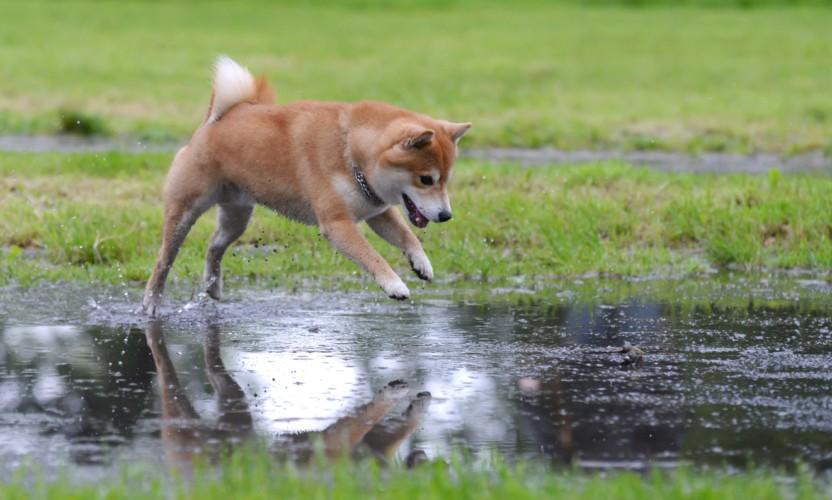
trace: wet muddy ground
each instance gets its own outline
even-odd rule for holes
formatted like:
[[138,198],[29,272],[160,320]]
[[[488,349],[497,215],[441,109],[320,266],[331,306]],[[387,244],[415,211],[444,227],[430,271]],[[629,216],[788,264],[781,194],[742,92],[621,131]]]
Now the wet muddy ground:
[[[553,283],[547,291],[532,294],[503,289],[424,294],[411,304],[380,301],[376,293],[286,292],[229,287],[227,301],[219,304],[174,293],[159,322],[148,322],[136,312],[139,291],[86,289],[50,285],[28,289],[0,288],[0,472],[5,478],[15,466],[27,462],[58,468],[69,465],[81,476],[94,477],[118,462],[176,460],[220,443],[233,443],[254,435],[279,448],[291,447],[293,434],[321,430],[379,398],[376,392],[391,380],[405,380],[387,415],[402,415],[424,390],[432,395],[389,451],[401,461],[417,448],[433,458],[464,450],[477,459],[497,450],[510,459],[525,458],[589,468],[637,468],[678,465],[743,467],[749,464],[789,467],[800,461],[827,475],[832,468],[832,292],[827,281],[784,277],[775,280],[728,276],[701,282],[673,281]],[[626,343],[641,348],[642,357],[619,351]]]
[[[774,168],[786,173],[812,173],[829,174],[832,170],[832,157],[819,151],[783,156],[769,153],[741,154],[706,152],[701,154],[667,151],[592,151],[588,150],[564,151],[546,147],[540,148],[512,148],[474,147],[461,150],[461,157],[499,164],[516,164],[526,167],[557,165],[574,165],[617,161],[639,166],[646,166],[660,171],[690,173],[740,173],[763,174]],[[177,142],[145,142],[123,138],[94,137],[90,138],[70,135],[43,135],[27,136],[0,136],[0,151],[11,152],[56,152],[71,153],[120,151],[134,153],[157,152],[175,152],[181,144]]]

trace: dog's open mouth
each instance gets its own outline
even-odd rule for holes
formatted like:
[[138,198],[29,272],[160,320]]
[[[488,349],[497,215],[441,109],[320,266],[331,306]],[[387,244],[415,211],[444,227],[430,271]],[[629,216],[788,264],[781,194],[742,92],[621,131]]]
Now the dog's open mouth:
[[420,212],[414,203],[406,194],[402,193],[403,198],[406,209],[407,209],[409,218],[412,224],[417,227],[422,228],[426,227],[428,225],[429,221],[426,216]]

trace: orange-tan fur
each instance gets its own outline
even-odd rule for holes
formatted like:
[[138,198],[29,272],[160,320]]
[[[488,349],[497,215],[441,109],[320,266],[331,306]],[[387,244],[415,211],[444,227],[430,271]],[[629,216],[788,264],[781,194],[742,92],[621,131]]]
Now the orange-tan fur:
[[[220,263],[225,250],[244,232],[256,202],[302,223],[315,225],[338,250],[368,271],[389,296],[400,300],[409,297],[409,289],[360,232],[356,224],[363,221],[388,242],[404,252],[417,276],[428,281],[433,278],[433,269],[418,240],[394,205],[402,204],[406,195],[411,202],[408,212],[412,223],[443,222],[452,216],[446,188],[457,153],[457,143],[471,125],[440,120],[380,102],[341,103],[310,101],[274,105],[274,94],[265,79],[254,80],[246,69],[223,57],[218,62],[211,104],[203,124],[174,158],[164,188],[164,225],[161,249],[145,293],[143,308],[151,315],[157,314],[168,271],[192,224],[209,208],[218,203],[218,227],[211,240],[206,259],[206,292],[219,300],[222,282]],[[352,168],[355,163],[383,203],[375,205],[361,190]]]

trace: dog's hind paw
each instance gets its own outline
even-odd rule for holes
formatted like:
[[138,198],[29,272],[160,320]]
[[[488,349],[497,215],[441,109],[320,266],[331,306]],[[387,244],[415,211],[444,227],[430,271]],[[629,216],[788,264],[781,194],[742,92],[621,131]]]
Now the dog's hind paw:
[[220,301],[222,297],[222,276],[209,276],[204,279],[205,287],[205,293],[211,298],[217,301]]
[[145,314],[150,318],[154,318],[158,317],[161,307],[161,301],[159,297],[150,295],[145,295],[142,305],[142,309]]
[[410,265],[415,274],[421,279],[427,281],[432,281],[433,277],[433,271],[432,266],[427,256],[422,252],[414,255],[409,258]]

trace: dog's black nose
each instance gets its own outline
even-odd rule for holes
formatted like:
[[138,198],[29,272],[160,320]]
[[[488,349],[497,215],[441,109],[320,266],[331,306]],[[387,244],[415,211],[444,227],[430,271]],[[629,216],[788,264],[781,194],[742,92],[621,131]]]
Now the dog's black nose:
[[442,210],[438,215],[438,221],[441,222],[445,222],[451,219],[452,215],[450,211],[448,211]]

